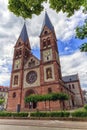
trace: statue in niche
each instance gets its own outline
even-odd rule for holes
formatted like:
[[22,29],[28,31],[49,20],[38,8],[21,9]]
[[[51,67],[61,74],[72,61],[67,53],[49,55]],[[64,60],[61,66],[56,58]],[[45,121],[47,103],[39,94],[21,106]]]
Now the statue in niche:
[[14,78],[14,85],[17,85],[18,83],[18,76],[17,74]]
[[52,69],[51,68],[47,68],[46,71],[46,77],[47,79],[52,78]]

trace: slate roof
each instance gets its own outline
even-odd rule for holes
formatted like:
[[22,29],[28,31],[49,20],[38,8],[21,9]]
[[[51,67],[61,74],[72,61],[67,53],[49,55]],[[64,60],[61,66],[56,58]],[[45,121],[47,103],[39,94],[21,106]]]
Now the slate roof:
[[62,77],[62,80],[65,82],[73,82],[78,80],[78,74],[73,74],[75,75],[71,75]]
[[45,17],[43,23],[41,33],[43,30],[44,26],[46,26],[51,30],[52,30],[53,32],[54,28],[52,24],[48,15],[46,11],[45,13]]
[[24,22],[24,25],[22,29],[21,33],[19,37],[24,41],[22,42],[26,42],[28,40],[28,36],[26,26]]

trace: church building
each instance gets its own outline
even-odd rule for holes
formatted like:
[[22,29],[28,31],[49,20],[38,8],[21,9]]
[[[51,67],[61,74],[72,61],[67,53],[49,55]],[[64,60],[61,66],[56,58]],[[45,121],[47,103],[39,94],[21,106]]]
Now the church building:
[[45,102],[34,103],[36,102],[30,103],[25,103],[24,101],[25,97],[26,97],[32,94],[42,94],[54,93],[59,92],[59,93],[63,92],[68,94],[70,98],[68,99],[70,100],[62,102],[60,101],[50,102],[50,110],[62,110],[63,108],[67,109],[71,109],[75,104],[74,103],[74,97],[75,95],[73,91],[72,91],[67,87],[62,79],[61,68],[60,62],[58,49],[56,36],[54,28],[51,22],[47,13],[46,11],[42,27],[42,29],[40,35],[40,60],[34,55],[32,54],[31,49],[30,42],[28,36],[26,27],[25,22],[19,37],[15,45],[14,50],[13,62],[12,69],[10,84],[9,94],[8,95],[8,99],[7,110],[10,111],[29,111],[38,109],[41,110],[49,110],[49,102],[46,102],[46,107],[44,103]]

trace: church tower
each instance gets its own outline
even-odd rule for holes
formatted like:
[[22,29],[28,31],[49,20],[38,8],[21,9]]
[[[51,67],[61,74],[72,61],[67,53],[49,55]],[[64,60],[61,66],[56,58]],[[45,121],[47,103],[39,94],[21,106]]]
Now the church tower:
[[40,50],[41,54],[40,52],[41,56],[41,68],[42,68],[41,70],[43,74],[41,77],[41,85],[46,84],[48,84],[52,82],[53,83],[59,83],[61,79],[61,70],[59,56],[58,50],[57,41],[53,25],[52,24],[46,11],[45,16],[45,18],[44,19],[42,28],[40,36]]
[[[40,37],[40,50],[41,64],[40,68],[41,75],[40,79],[42,88],[42,94],[45,94],[53,92],[55,93],[56,92],[61,92],[63,89],[63,85],[61,73],[61,68],[60,63],[58,50],[57,41],[54,28],[51,22],[47,13],[46,11],[45,13],[45,17],[43,23],[41,32]],[[58,103],[57,103],[55,104],[51,103],[51,108],[54,109],[57,107],[61,108],[60,104]],[[55,108],[52,107],[54,107],[55,105]],[[57,104],[57,105],[56,107],[56,104]],[[59,106],[58,105],[58,104],[59,104]]]
[[31,49],[30,44],[28,37],[27,31],[25,23],[24,24],[22,30],[15,46],[14,49],[13,63],[12,68],[11,78],[10,87],[8,98],[8,103],[7,110],[9,111],[13,110],[11,111],[19,111],[21,108],[21,100],[22,96],[23,82],[24,65],[27,61],[28,58],[31,53]]

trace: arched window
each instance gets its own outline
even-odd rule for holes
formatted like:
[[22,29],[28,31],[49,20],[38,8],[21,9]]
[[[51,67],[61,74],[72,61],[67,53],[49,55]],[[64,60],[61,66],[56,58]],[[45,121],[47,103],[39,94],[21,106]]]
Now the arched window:
[[69,89],[71,89],[71,85],[69,83]]
[[49,87],[48,89],[48,93],[52,93],[52,88]]
[[19,55],[21,55],[22,51],[20,49],[19,51]]
[[46,48],[46,41],[44,39],[43,44],[43,48]]
[[[30,103],[25,103],[25,108],[34,109],[37,107],[37,103],[35,102],[28,102]],[[34,90],[32,89],[28,90],[25,94],[25,97],[27,97],[33,94],[35,94]]]
[[13,93],[12,97],[15,98],[16,96],[16,92],[13,92]]
[[44,30],[44,34],[47,35],[48,33],[47,29],[45,32]]
[[72,88],[75,89],[74,83],[73,85],[72,83]]
[[47,68],[46,71],[46,77],[47,79],[52,78],[52,68],[50,67],[51,68]]
[[19,47],[21,44],[21,42],[19,42],[18,45]]
[[47,46],[49,47],[51,44],[49,37],[47,40]]
[[15,56],[17,59],[18,55],[18,51],[15,52]]
[[18,83],[18,75],[15,75],[14,78],[14,85],[17,85]]

